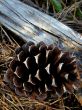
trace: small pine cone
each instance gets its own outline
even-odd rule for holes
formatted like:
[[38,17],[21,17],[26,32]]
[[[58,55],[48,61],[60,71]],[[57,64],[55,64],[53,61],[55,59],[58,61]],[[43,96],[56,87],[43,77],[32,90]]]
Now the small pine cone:
[[68,52],[62,52],[59,48],[52,45],[47,46],[44,42],[41,42],[36,45],[32,42],[29,42],[16,49],[15,54],[16,52],[16,58],[15,58],[11,61],[8,69],[5,75],[4,76],[4,81],[8,84],[10,85],[12,83],[13,86],[14,84],[14,90],[17,95],[24,96],[22,95],[28,96],[27,94],[31,95],[31,94],[35,93],[39,95],[37,96],[41,96],[45,94],[54,94],[58,92],[59,94],[63,94],[64,90],[71,91],[75,88],[73,86],[78,77],[77,67],[76,58],[73,56]]

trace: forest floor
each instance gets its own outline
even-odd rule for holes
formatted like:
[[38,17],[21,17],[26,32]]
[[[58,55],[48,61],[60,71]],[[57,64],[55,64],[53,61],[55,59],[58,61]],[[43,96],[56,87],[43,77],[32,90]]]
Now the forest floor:
[[[62,95],[64,96],[59,97],[55,97],[55,99],[53,100],[49,99],[45,101],[39,101],[32,98],[19,97],[7,86],[4,87],[3,78],[4,75],[7,69],[9,62],[13,59],[15,50],[15,48],[23,44],[25,42],[21,40],[22,41],[18,42],[18,39],[13,39],[12,36],[16,36],[16,35],[5,28],[4,26],[0,25],[0,110],[81,110],[82,108],[82,96],[78,96],[77,94],[73,93],[74,94],[70,94],[66,93]],[[58,0],[59,2],[60,3],[50,2],[50,0],[19,0],[21,1],[27,4],[28,4],[33,7],[40,10],[41,11],[57,19],[70,27],[81,34],[82,34],[82,0]],[[51,0],[54,1],[56,0]],[[71,103],[71,107],[70,105]]]

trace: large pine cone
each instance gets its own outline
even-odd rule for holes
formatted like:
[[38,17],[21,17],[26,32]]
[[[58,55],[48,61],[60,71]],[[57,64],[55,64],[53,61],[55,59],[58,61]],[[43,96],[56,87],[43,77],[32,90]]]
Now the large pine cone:
[[8,69],[5,75],[4,76],[4,82],[6,82],[10,87],[14,89],[15,93],[22,96],[25,96],[29,94],[35,93],[39,95],[44,94],[49,94],[62,93],[66,90],[68,91],[72,91],[74,88],[75,87],[74,84],[78,77],[77,67],[76,62],[76,58],[68,52],[62,52],[59,48],[52,45],[47,46],[44,42],[41,42],[36,45],[32,42],[28,42],[21,47],[17,48],[15,52],[16,53],[16,57],[11,61]]

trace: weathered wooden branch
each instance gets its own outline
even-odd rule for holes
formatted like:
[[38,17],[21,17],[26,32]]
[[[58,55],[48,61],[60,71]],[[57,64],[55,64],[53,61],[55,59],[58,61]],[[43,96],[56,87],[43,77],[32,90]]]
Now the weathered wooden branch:
[[23,3],[18,0],[0,0],[0,23],[12,31],[20,37],[26,41],[31,40],[35,41],[36,42],[43,41],[48,44],[55,43],[55,44],[65,48],[72,48],[81,49],[82,51],[82,36],[76,32],[75,32],[70,28],[65,25],[54,18],[50,17],[50,16],[35,9]]

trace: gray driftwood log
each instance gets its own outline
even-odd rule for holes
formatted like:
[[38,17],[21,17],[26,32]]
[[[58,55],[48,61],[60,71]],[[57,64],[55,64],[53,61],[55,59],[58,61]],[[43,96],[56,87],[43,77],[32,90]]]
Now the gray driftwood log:
[[82,49],[82,37],[79,33],[75,32],[70,28],[65,25],[54,18],[50,17],[50,16],[35,9],[23,3],[18,0],[0,0],[0,23],[12,31],[24,40],[26,41],[31,40],[35,41],[36,42],[43,41],[48,44],[55,43],[55,44],[67,49],[68,48],[72,49],[74,48],[78,49]]

